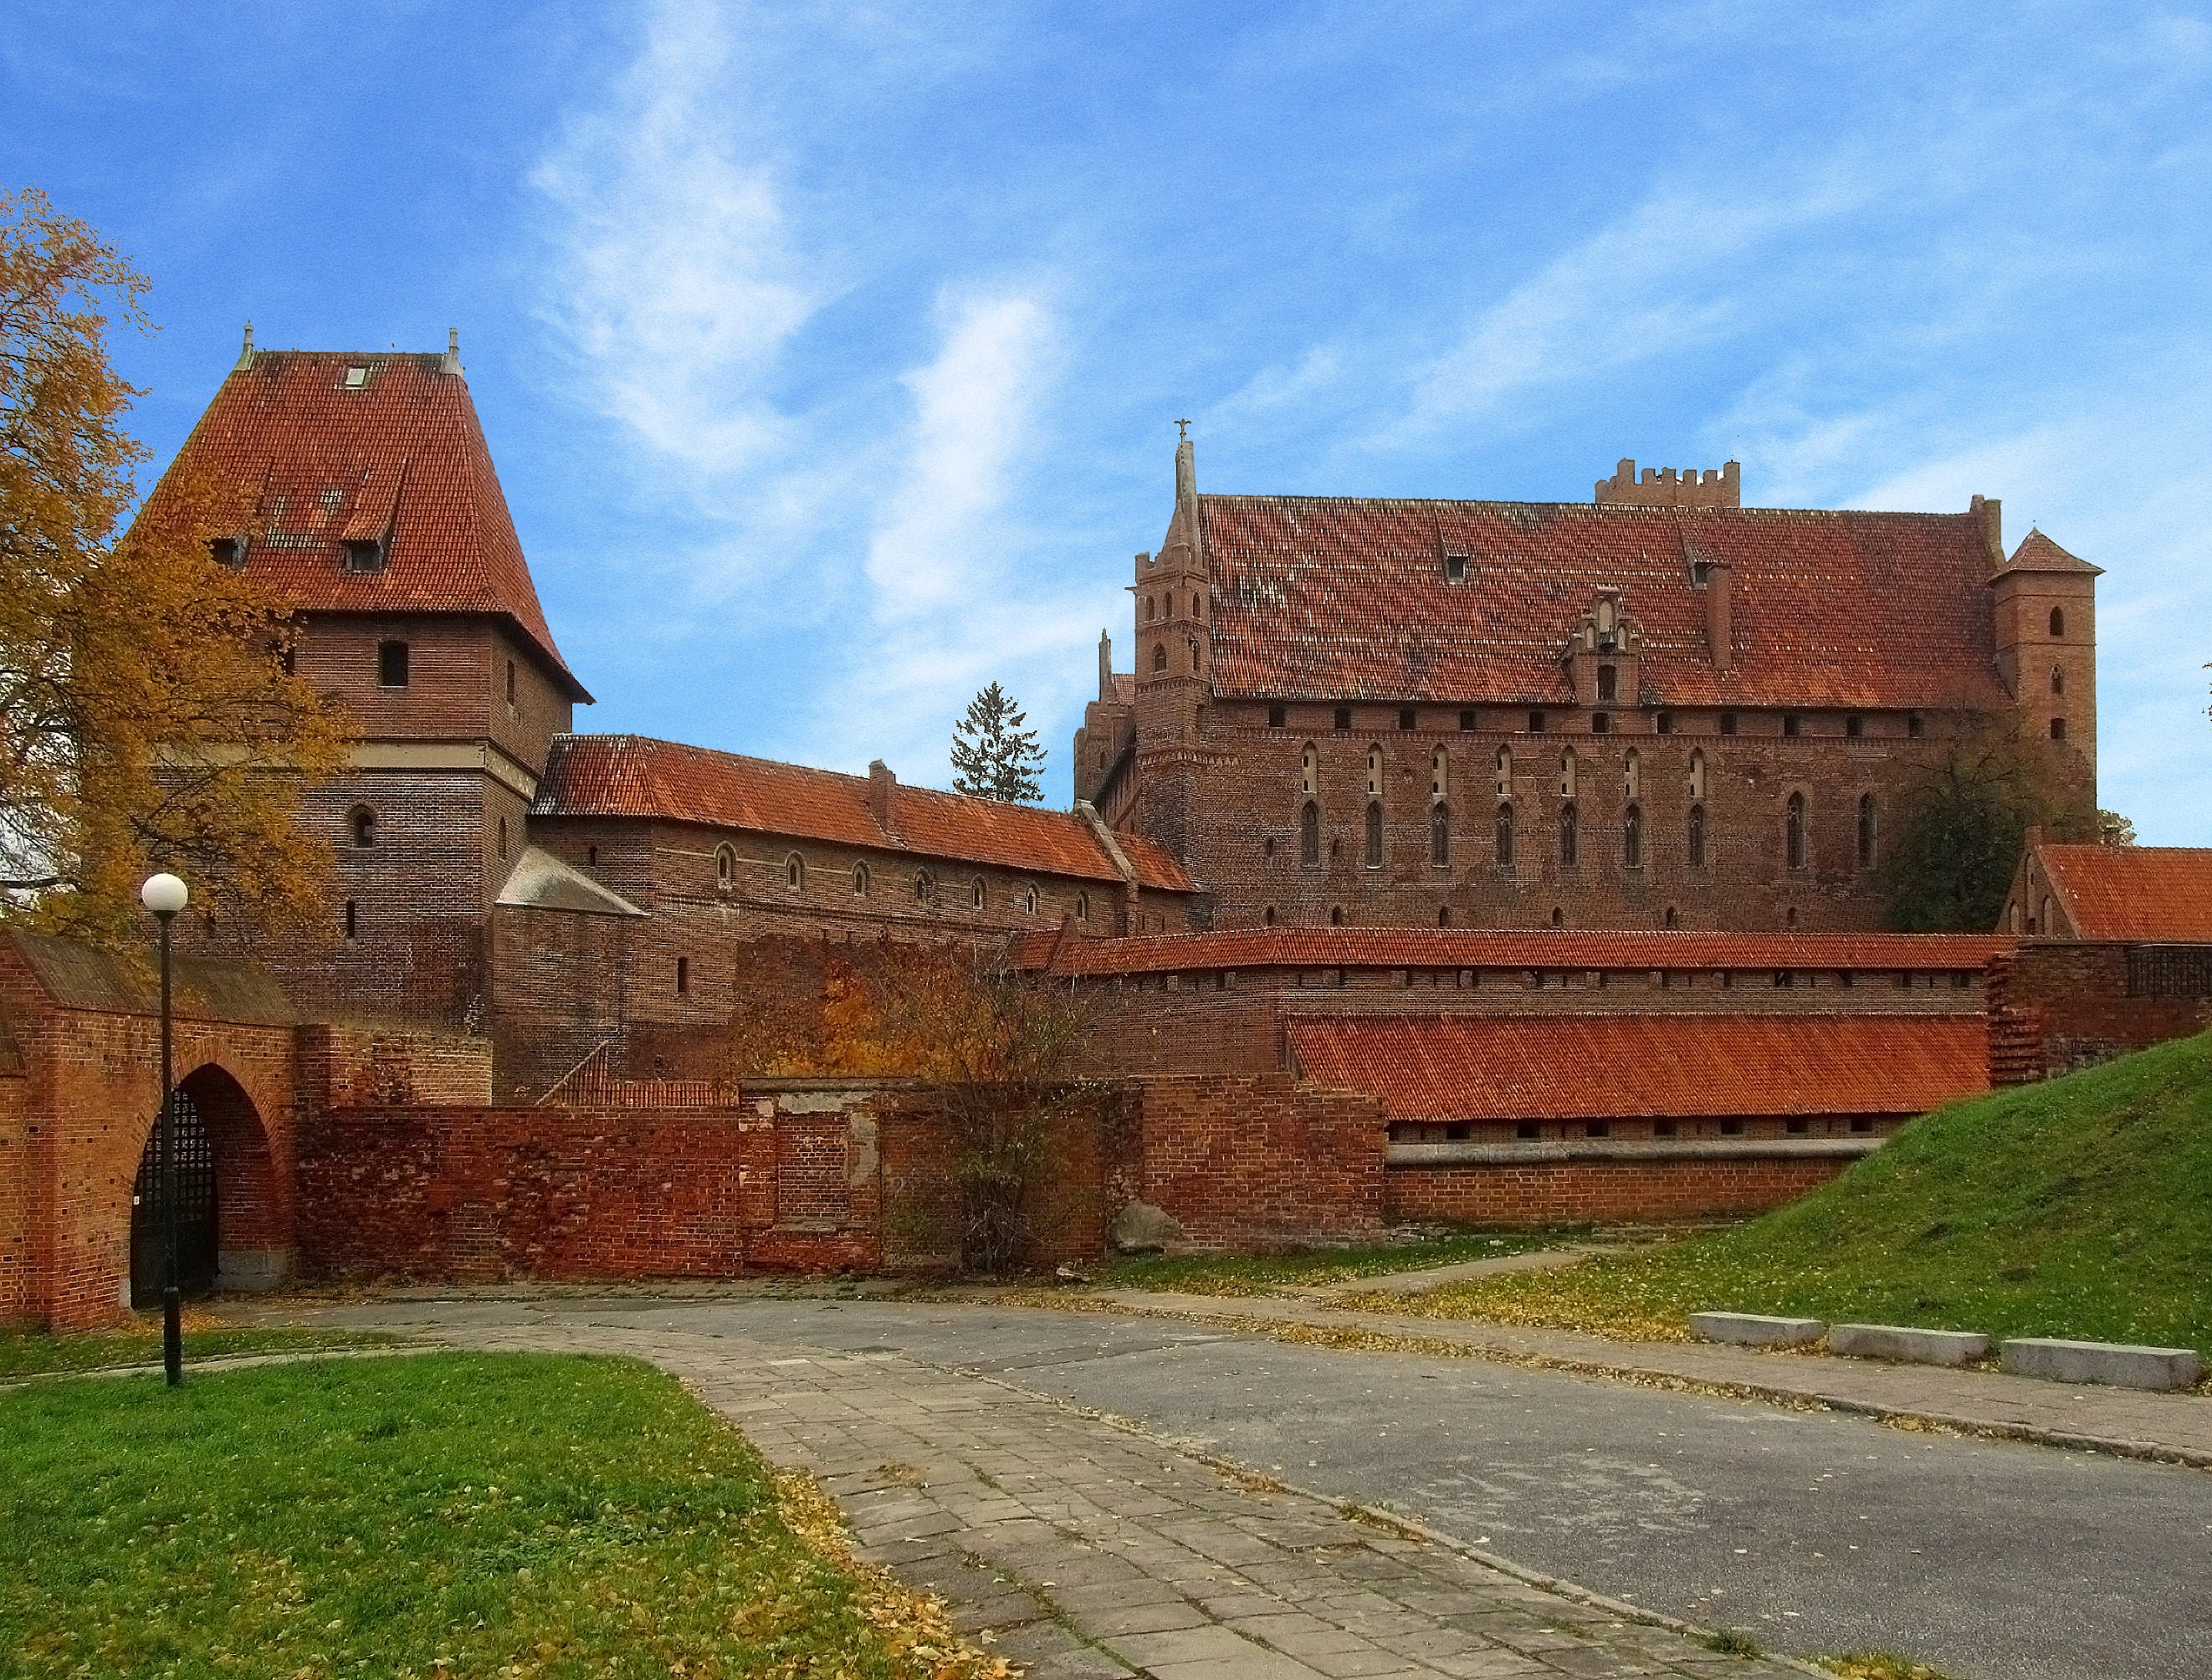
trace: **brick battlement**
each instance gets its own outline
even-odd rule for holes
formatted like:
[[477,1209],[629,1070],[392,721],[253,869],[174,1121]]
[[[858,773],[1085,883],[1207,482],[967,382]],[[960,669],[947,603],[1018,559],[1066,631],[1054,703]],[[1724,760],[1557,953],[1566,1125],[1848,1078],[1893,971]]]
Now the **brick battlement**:
[[1595,483],[1593,501],[1598,504],[1683,508],[1736,508],[1741,506],[1739,463],[1731,460],[1718,469],[1644,469],[1640,481],[1633,459],[1622,458],[1613,478]]

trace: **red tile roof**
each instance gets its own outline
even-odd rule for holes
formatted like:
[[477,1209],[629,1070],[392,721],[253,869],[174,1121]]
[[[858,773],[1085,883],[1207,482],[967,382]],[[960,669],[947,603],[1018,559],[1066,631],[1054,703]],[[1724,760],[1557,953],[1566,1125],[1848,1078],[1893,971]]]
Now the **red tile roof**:
[[1646,971],[1980,970],[2017,942],[2003,935],[1871,933],[1817,934],[1687,931],[1461,930],[1329,927],[1174,934],[1073,943],[1053,955],[1048,940],[1027,938],[1014,947],[1015,963],[1034,968],[1049,960],[1053,974],[1083,976],[1280,968],[1381,967]]
[[[630,735],[556,735],[532,813],[540,817],[625,817],[678,821],[1111,882],[1121,880],[1108,852],[1082,816],[894,783],[888,827],[878,824],[871,810],[869,778]],[[1167,852],[1137,836],[1115,835],[1142,887],[1179,893],[1194,890],[1188,876]]]
[[[1617,587],[1644,635],[1643,685],[1663,704],[1930,708],[2008,704],[1996,672],[1987,582],[1996,561],[1978,515],[1758,509],[1690,510],[1605,505],[1206,495],[1201,498],[1204,551],[1211,576],[1215,691],[1237,697],[1565,704],[1571,698],[1559,654],[1600,587]],[[1707,653],[1705,594],[1690,581],[1692,558],[1730,563],[1734,668],[1717,671]],[[1444,555],[1468,557],[1467,581],[1446,582]]]
[[2037,853],[2076,934],[2087,940],[2212,941],[2212,849],[2165,848],[2045,843]]
[[2020,571],[2069,572],[2102,575],[2102,570],[2066,551],[2038,530],[2033,530],[2017,547],[2008,563],[2008,569]]
[[[435,355],[265,350],[228,375],[154,495],[187,475],[248,488],[253,494],[246,569],[306,611],[374,613],[456,612],[496,616],[513,624],[576,700],[590,698],[562,661],[544,618],[465,380]],[[343,569],[343,542],[386,540],[382,567],[357,572]],[[345,385],[350,368],[367,370],[357,390]]]
[[1608,1015],[1578,1016],[1324,1017],[1291,1020],[1285,1026],[1300,1072],[1321,1084],[1363,1091],[1381,1099],[1392,1118],[1431,1121],[1920,1113],[1988,1088],[1985,1026],[1982,1016]]

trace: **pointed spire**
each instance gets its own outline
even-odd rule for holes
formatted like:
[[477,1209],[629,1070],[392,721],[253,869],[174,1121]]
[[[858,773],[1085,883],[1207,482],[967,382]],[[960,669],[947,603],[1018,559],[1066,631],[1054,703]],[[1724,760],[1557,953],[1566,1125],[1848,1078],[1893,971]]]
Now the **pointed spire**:
[[1111,646],[1109,632],[1103,628],[1098,646],[1099,700],[1109,701],[1112,697]]
[[441,371],[447,374],[458,374],[461,372],[457,328],[449,328],[449,343],[441,362]]
[[232,371],[244,371],[251,369],[254,364],[256,355],[253,327],[250,320],[245,323],[241,354]]
[[1169,546],[1188,545],[1192,564],[1202,557],[1194,463],[1194,447],[1188,435],[1188,419],[1178,419],[1179,438],[1176,457],[1176,505]]

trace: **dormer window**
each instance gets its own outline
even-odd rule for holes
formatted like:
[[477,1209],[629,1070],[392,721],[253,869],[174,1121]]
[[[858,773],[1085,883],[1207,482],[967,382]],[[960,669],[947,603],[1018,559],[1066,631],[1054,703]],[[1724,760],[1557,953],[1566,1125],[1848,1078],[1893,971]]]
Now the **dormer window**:
[[358,392],[365,387],[370,372],[367,365],[357,364],[348,367],[343,378],[343,389],[349,392]]
[[1445,575],[1448,582],[1464,582],[1468,574],[1468,557],[1462,554],[1447,554],[1444,563]]
[[342,544],[343,569],[351,573],[372,573],[383,569],[385,557],[383,543],[377,539],[348,539]]
[[215,538],[209,545],[210,556],[216,563],[233,569],[241,569],[244,564],[250,547],[250,538],[243,535]]

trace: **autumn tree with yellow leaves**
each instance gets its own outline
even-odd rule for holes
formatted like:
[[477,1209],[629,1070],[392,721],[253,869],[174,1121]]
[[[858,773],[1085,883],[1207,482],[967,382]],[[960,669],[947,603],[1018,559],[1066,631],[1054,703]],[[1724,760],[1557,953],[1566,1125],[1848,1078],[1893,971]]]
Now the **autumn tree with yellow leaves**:
[[147,451],[123,429],[135,390],[111,366],[107,336],[113,326],[146,332],[145,277],[86,223],[57,212],[41,192],[0,192],[0,913],[56,930],[112,939],[130,929],[138,882],[156,867],[185,876],[199,906],[240,929],[287,923],[313,906],[329,860],[295,820],[304,786],[335,773],[344,759],[344,726],[311,686],[286,670],[293,624],[285,606],[211,557],[211,539],[245,523],[235,496],[211,485],[173,481],[153,508],[130,520]]

